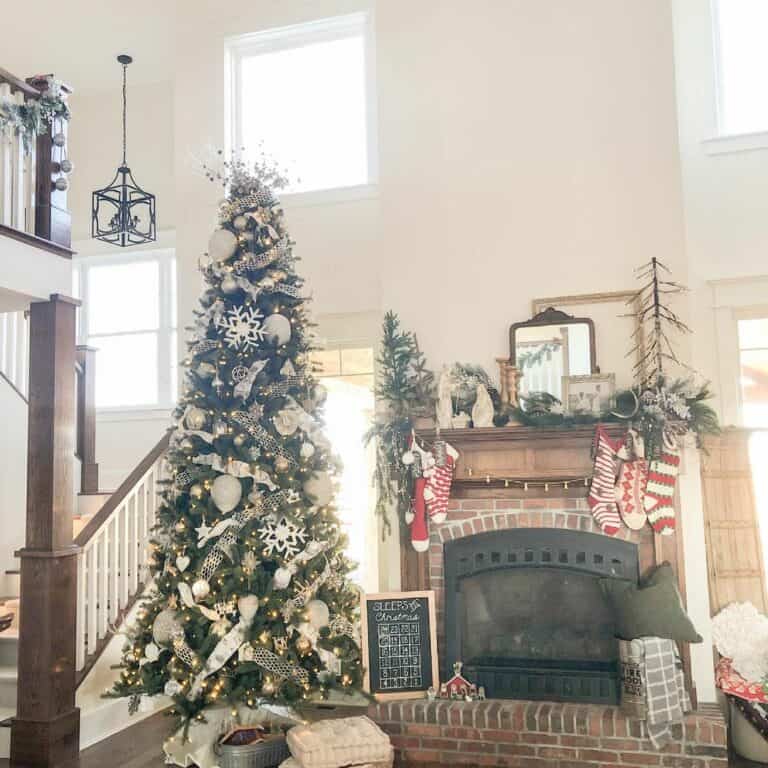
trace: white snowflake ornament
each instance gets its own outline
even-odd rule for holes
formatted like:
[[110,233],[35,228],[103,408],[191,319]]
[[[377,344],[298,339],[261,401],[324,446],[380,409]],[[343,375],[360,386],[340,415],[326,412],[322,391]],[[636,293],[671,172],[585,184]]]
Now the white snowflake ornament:
[[286,517],[282,517],[276,521],[266,520],[259,534],[264,546],[264,551],[267,556],[278,554],[288,557],[293,557],[300,551],[303,546],[307,536],[306,532],[300,527],[291,522]]
[[263,314],[256,308],[252,307],[237,306],[232,309],[228,310],[225,316],[218,321],[218,327],[225,330],[224,336],[229,348],[247,350],[257,345],[259,341],[263,340],[265,335],[262,325]]

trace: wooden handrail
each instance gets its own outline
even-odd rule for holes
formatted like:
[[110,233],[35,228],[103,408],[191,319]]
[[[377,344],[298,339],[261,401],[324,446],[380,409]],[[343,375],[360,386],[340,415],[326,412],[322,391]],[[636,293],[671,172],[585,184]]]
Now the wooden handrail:
[[41,91],[26,81],[17,77],[8,71],[0,67],[0,81],[9,84],[12,92],[19,91],[23,93],[26,98],[36,99],[40,97]]
[[168,448],[170,437],[169,429],[124,481],[86,525],[74,540],[75,546],[84,547],[99,530],[103,524],[122,503],[155,462]]

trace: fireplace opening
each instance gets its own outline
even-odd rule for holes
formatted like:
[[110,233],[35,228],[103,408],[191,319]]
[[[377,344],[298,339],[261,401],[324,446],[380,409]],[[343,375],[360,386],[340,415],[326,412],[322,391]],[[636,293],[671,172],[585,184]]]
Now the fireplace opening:
[[486,689],[487,696],[498,698],[614,703],[618,701],[618,648],[612,617],[599,585],[601,577],[638,578],[638,554],[636,545],[595,534],[551,529],[521,529],[486,533],[449,542],[445,545],[446,602],[446,668],[462,659],[468,677]]

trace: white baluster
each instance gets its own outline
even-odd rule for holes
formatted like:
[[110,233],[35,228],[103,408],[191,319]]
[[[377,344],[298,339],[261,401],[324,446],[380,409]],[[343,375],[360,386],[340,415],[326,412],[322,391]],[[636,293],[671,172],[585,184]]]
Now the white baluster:
[[130,526],[130,538],[131,542],[130,551],[131,558],[130,563],[130,594],[134,595],[139,581],[138,574],[138,521],[137,519],[138,495],[135,489],[129,498]]
[[100,638],[106,637],[109,630],[109,576],[111,565],[109,558],[110,551],[109,546],[109,525],[104,525],[98,535],[99,541],[99,590],[98,613],[98,632]]
[[105,525],[109,525],[110,531],[110,566],[108,575],[109,581],[109,619],[111,623],[116,622],[120,609],[119,579],[120,567],[120,535],[119,516],[113,513],[110,519]]
[[25,196],[24,200],[25,214],[25,228],[27,233],[31,234],[35,233],[36,177],[36,152],[33,150],[28,153],[25,159]]
[[145,551],[146,529],[145,523],[146,501],[146,474],[143,480],[139,483],[136,497],[137,537],[137,581],[141,584],[144,574],[144,566],[146,558]]
[[122,609],[127,606],[129,598],[129,570],[130,548],[129,523],[129,512],[127,503],[123,503],[120,508],[121,545],[120,590],[120,605]]
[[16,363],[15,368],[16,372],[14,383],[21,392],[26,395],[26,385],[28,365],[28,323],[22,311],[15,313],[17,317],[16,336]]
[[11,131],[8,129],[0,132],[0,223],[11,227],[12,207],[12,190],[13,186],[12,167],[12,156],[13,144]]
[[77,574],[77,599],[76,622],[76,669],[79,670],[84,667],[86,654],[85,643],[85,608],[86,604],[85,563],[85,557],[83,551],[78,555]]
[[95,652],[97,644],[98,622],[97,606],[98,602],[98,539],[94,538],[86,547],[87,573],[86,602],[87,650],[89,655]]

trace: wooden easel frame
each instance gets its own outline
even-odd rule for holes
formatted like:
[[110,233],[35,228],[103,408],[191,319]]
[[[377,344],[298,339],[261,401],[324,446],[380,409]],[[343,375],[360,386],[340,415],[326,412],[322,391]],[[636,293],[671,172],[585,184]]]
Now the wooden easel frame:
[[[363,684],[365,692],[371,693],[370,677],[368,664],[369,656],[369,632],[367,614],[367,602],[375,600],[401,600],[413,598],[426,598],[430,627],[430,653],[432,665],[432,680],[430,685],[436,692],[439,688],[439,665],[437,647],[435,593],[431,590],[422,591],[375,593],[371,594],[361,593],[361,611],[362,649],[366,665]],[[427,691],[418,691],[414,690],[394,693],[376,693],[372,694],[377,701],[391,701],[426,697]]]

